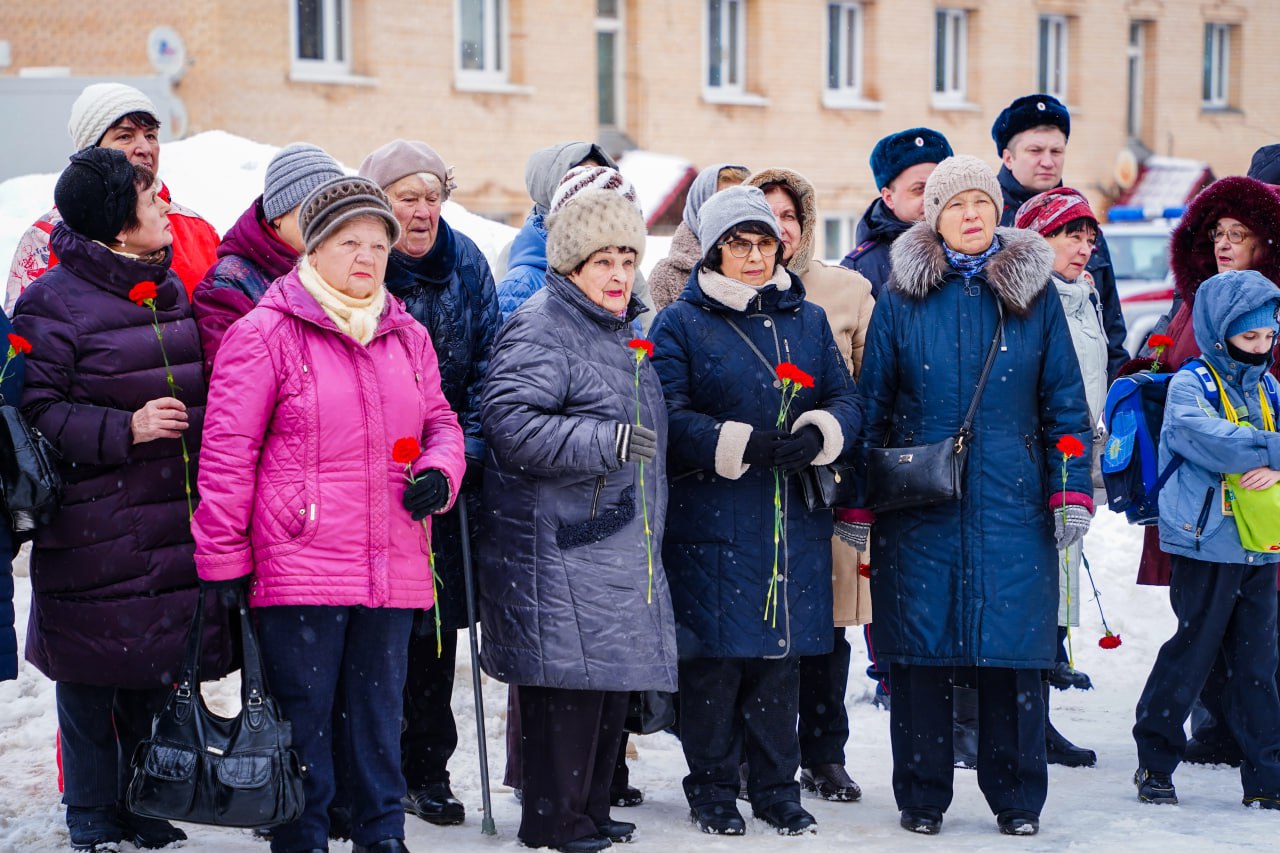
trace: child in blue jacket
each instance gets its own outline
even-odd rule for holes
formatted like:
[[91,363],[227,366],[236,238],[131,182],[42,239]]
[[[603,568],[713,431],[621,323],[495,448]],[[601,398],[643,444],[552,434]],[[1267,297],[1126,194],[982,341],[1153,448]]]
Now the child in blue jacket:
[[[1207,279],[1196,293],[1192,323],[1205,367],[1192,362],[1170,380],[1159,452],[1160,470],[1176,458],[1182,460],[1160,494],[1160,547],[1171,555],[1170,598],[1179,626],[1160,650],[1137,706],[1134,734],[1140,764],[1134,780],[1140,801],[1155,803],[1178,802],[1171,778],[1186,745],[1183,723],[1221,648],[1231,670],[1223,695],[1225,722],[1244,754],[1241,775],[1245,805],[1280,810],[1280,696],[1276,693],[1277,627],[1276,565],[1280,552],[1247,551],[1242,544],[1234,518],[1227,513],[1222,492],[1223,474],[1242,474],[1241,488],[1261,490],[1280,482],[1280,433],[1263,430],[1264,375],[1272,362],[1280,289],[1256,271],[1228,271]],[[1227,405],[1234,407],[1239,426],[1222,415]],[[1219,387],[1219,403],[1214,406],[1209,389]]]

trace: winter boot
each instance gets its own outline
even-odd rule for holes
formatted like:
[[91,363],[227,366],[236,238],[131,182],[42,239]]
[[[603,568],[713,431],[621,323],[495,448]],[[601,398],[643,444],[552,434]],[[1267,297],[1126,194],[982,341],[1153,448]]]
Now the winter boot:
[[838,802],[857,802],[861,797],[862,793],[860,788],[847,772],[846,768],[840,764],[823,764],[803,769],[800,778],[801,788],[806,791],[813,792],[823,799]]
[[1046,751],[1048,763],[1069,767],[1092,767],[1096,765],[1097,757],[1093,750],[1076,746],[1064,736],[1046,718]]
[[1156,804],[1178,804],[1176,791],[1171,779],[1171,774],[1139,768],[1135,773],[1133,782],[1138,789],[1138,797],[1141,802]]
[[718,835],[743,835],[745,831],[745,822],[733,801],[707,803],[691,807],[690,816],[703,833]]
[[422,788],[410,788],[402,799],[402,804],[405,811],[429,823],[440,826],[457,825],[465,822],[465,807],[453,794],[449,782],[433,782]]
[[122,804],[118,809],[119,820],[125,830],[127,840],[131,841],[137,848],[146,850],[163,848],[179,842],[186,841],[188,837],[185,832],[167,821],[138,815],[128,812]]
[[1037,834],[1039,829],[1038,815],[1031,812],[1014,809],[1009,809],[1000,812],[997,816],[997,822],[1000,833],[1008,835],[1028,836]]
[[929,808],[903,808],[900,814],[900,826],[908,831],[920,834],[934,835],[939,834],[943,820],[943,816],[940,810]]
[[116,806],[88,807],[67,806],[66,818],[71,849],[79,851],[93,851],[93,853],[108,853],[119,849],[119,845],[127,836],[127,832],[120,819]]
[[1086,674],[1073,668],[1066,662],[1056,662],[1052,669],[1048,670],[1048,683],[1053,687],[1060,690],[1065,690],[1071,688],[1086,690],[1092,689],[1091,678]]
[[1181,761],[1194,764],[1210,765],[1219,764],[1239,767],[1243,762],[1243,755],[1233,739],[1228,735],[1226,741],[1207,742],[1199,739],[1194,735],[1187,741]]
[[775,828],[780,835],[798,835],[817,832],[816,819],[797,802],[783,800],[760,809],[753,809],[753,816],[764,821]]

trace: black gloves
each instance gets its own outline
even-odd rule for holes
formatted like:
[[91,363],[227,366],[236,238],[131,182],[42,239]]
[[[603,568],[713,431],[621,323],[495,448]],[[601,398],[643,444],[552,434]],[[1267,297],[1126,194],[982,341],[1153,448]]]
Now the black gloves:
[[618,460],[623,463],[634,461],[651,462],[657,453],[657,435],[655,431],[644,426],[627,423],[618,423],[616,429],[616,441],[615,448]]
[[403,494],[402,503],[415,521],[420,521],[444,507],[449,497],[449,484],[444,474],[437,469],[429,469],[418,477],[417,481],[408,485]]
[[483,460],[469,455],[465,457],[466,467],[465,473],[462,481],[461,490],[468,493],[474,493],[481,489],[483,484],[484,466]]
[[823,440],[821,431],[816,426],[805,426],[790,436],[787,442],[779,449],[774,458],[774,464],[788,475],[797,474],[810,464],[822,450]]
[[779,452],[791,439],[790,434],[782,431],[753,429],[748,438],[743,457],[743,464],[771,467],[776,464],[776,457]]

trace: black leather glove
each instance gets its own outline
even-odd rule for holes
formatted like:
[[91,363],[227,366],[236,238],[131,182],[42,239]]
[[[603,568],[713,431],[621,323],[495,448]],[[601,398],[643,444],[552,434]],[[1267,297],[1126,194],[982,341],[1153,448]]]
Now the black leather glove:
[[484,465],[482,459],[472,456],[465,456],[466,470],[462,481],[461,490],[470,493],[476,492],[482,488],[483,483]]
[[415,521],[419,521],[443,508],[449,498],[449,484],[444,474],[437,469],[429,469],[418,477],[417,481],[408,485],[403,494],[403,504]]
[[773,430],[767,430],[753,429],[748,439],[743,455],[743,464],[771,467],[776,464],[775,460],[778,452],[790,439],[790,433]]
[[823,438],[820,429],[814,426],[807,426],[789,436],[787,443],[780,448],[775,457],[775,465],[788,475],[799,473],[813,461],[822,450]]
[[202,579],[198,580],[199,586],[205,593],[207,598],[216,598],[229,610],[233,610],[237,607],[241,592],[247,594],[250,581],[249,574],[235,578],[215,581]]
[[615,435],[615,448],[618,459],[623,463],[634,461],[650,462],[655,458],[657,450],[657,435],[655,431],[641,425],[626,423],[617,423]]

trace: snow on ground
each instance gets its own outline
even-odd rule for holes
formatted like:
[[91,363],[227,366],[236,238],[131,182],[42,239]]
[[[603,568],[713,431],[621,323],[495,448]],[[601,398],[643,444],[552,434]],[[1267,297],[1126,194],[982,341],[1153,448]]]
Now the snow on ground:
[[[863,851],[903,849],[978,850],[993,848],[1170,851],[1274,847],[1280,815],[1243,810],[1238,774],[1227,768],[1185,767],[1176,774],[1182,806],[1161,807],[1138,804],[1130,780],[1136,762],[1130,733],[1135,703],[1158,647],[1173,630],[1166,590],[1133,584],[1141,542],[1140,531],[1126,525],[1122,517],[1103,510],[1086,544],[1112,628],[1124,638],[1120,649],[1103,652],[1095,642],[1103,631],[1091,595],[1086,588],[1075,645],[1077,666],[1092,676],[1096,690],[1053,694],[1054,722],[1068,737],[1100,754],[1094,769],[1050,768],[1050,791],[1040,835],[1029,840],[1000,837],[970,771],[956,771],[956,796],[939,839],[925,839],[899,830],[891,789],[887,714],[870,706],[871,682],[862,675],[864,651],[860,636],[853,631],[854,663],[847,699],[852,731],[847,764],[865,792],[860,804],[836,804],[805,798],[821,825],[817,837],[781,838],[759,821],[750,821],[746,839],[704,837],[688,821],[680,781],[686,770],[679,743],[666,733],[635,739],[640,757],[632,763],[632,780],[647,793],[644,806],[613,812],[640,825],[633,851],[747,851],[820,850],[846,846]],[[66,849],[67,840],[54,763],[55,704],[53,684],[24,662],[17,680],[0,685],[0,853]],[[462,744],[451,766],[455,790],[469,808],[466,826],[440,829],[410,818],[406,828],[410,850],[517,850],[519,807],[503,786],[505,686],[485,678],[484,695],[497,838],[479,834],[480,797],[469,664],[463,642],[454,702]],[[177,198],[225,231],[260,191],[264,170],[275,148],[217,131],[164,145],[161,173]],[[50,205],[56,175],[30,175],[0,183],[0,265],[4,268],[22,231]],[[188,826],[188,849],[224,853],[266,853],[266,846],[244,831]],[[492,261],[515,230],[475,216],[450,202],[444,218],[477,241]],[[18,631],[22,643],[30,601],[25,552],[16,562]],[[228,714],[238,701],[238,679],[232,676],[206,690],[210,704]],[[666,254],[667,238],[652,239],[643,266],[647,270]],[[334,853],[349,851],[350,844],[334,843]]]
[[[860,851],[1013,849],[1042,851],[1066,849],[1156,851],[1259,849],[1274,846],[1280,815],[1242,809],[1238,772],[1227,768],[1183,767],[1174,775],[1183,804],[1174,807],[1139,804],[1130,780],[1136,762],[1130,733],[1135,703],[1156,651],[1174,628],[1165,590],[1134,585],[1141,533],[1104,509],[1086,543],[1111,626],[1124,638],[1120,649],[1105,652],[1096,645],[1102,627],[1090,592],[1084,592],[1081,630],[1074,632],[1077,666],[1092,676],[1096,690],[1053,692],[1053,720],[1075,742],[1098,750],[1100,764],[1094,769],[1050,768],[1050,789],[1040,835],[1029,840],[1000,837],[971,771],[956,770],[956,796],[938,840],[912,836],[899,829],[892,793],[887,714],[870,705],[871,682],[862,675],[864,644],[854,636],[854,664],[847,699],[852,728],[847,765],[864,790],[862,803],[834,804],[806,797],[804,803],[820,820],[818,836],[782,839],[760,821],[749,820],[747,837],[741,839],[704,837],[689,821],[679,781],[686,771],[678,741],[664,733],[635,739],[640,757],[632,763],[632,781],[646,792],[646,803],[635,809],[614,809],[614,817],[639,824],[634,852],[695,850],[776,853],[786,850],[856,849]],[[0,686],[0,851],[65,850],[67,838],[57,789],[53,750],[56,721],[53,684],[24,662],[18,680]],[[409,818],[406,843],[411,850],[518,850],[519,806],[500,783],[504,758],[505,686],[484,678],[485,719],[497,837],[480,834],[480,796],[470,669],[463,641],[453,704],[460,729],[460,747],[451,765],[455,791],[469,808],[465,826],[440,829]],[[186,849],[224,853],[266,853],[266,846],[244,831],[185,826],[191,837]],[[205,690],[213,705],[233,709],[239,685],[233,676]],[[18,637],[23,637],[30,594],[26,578],[17,577]],[[25,552],[16,563],[19,576],[27,573]],[[346,853],[350,844],[335,841],[332,851]]]

